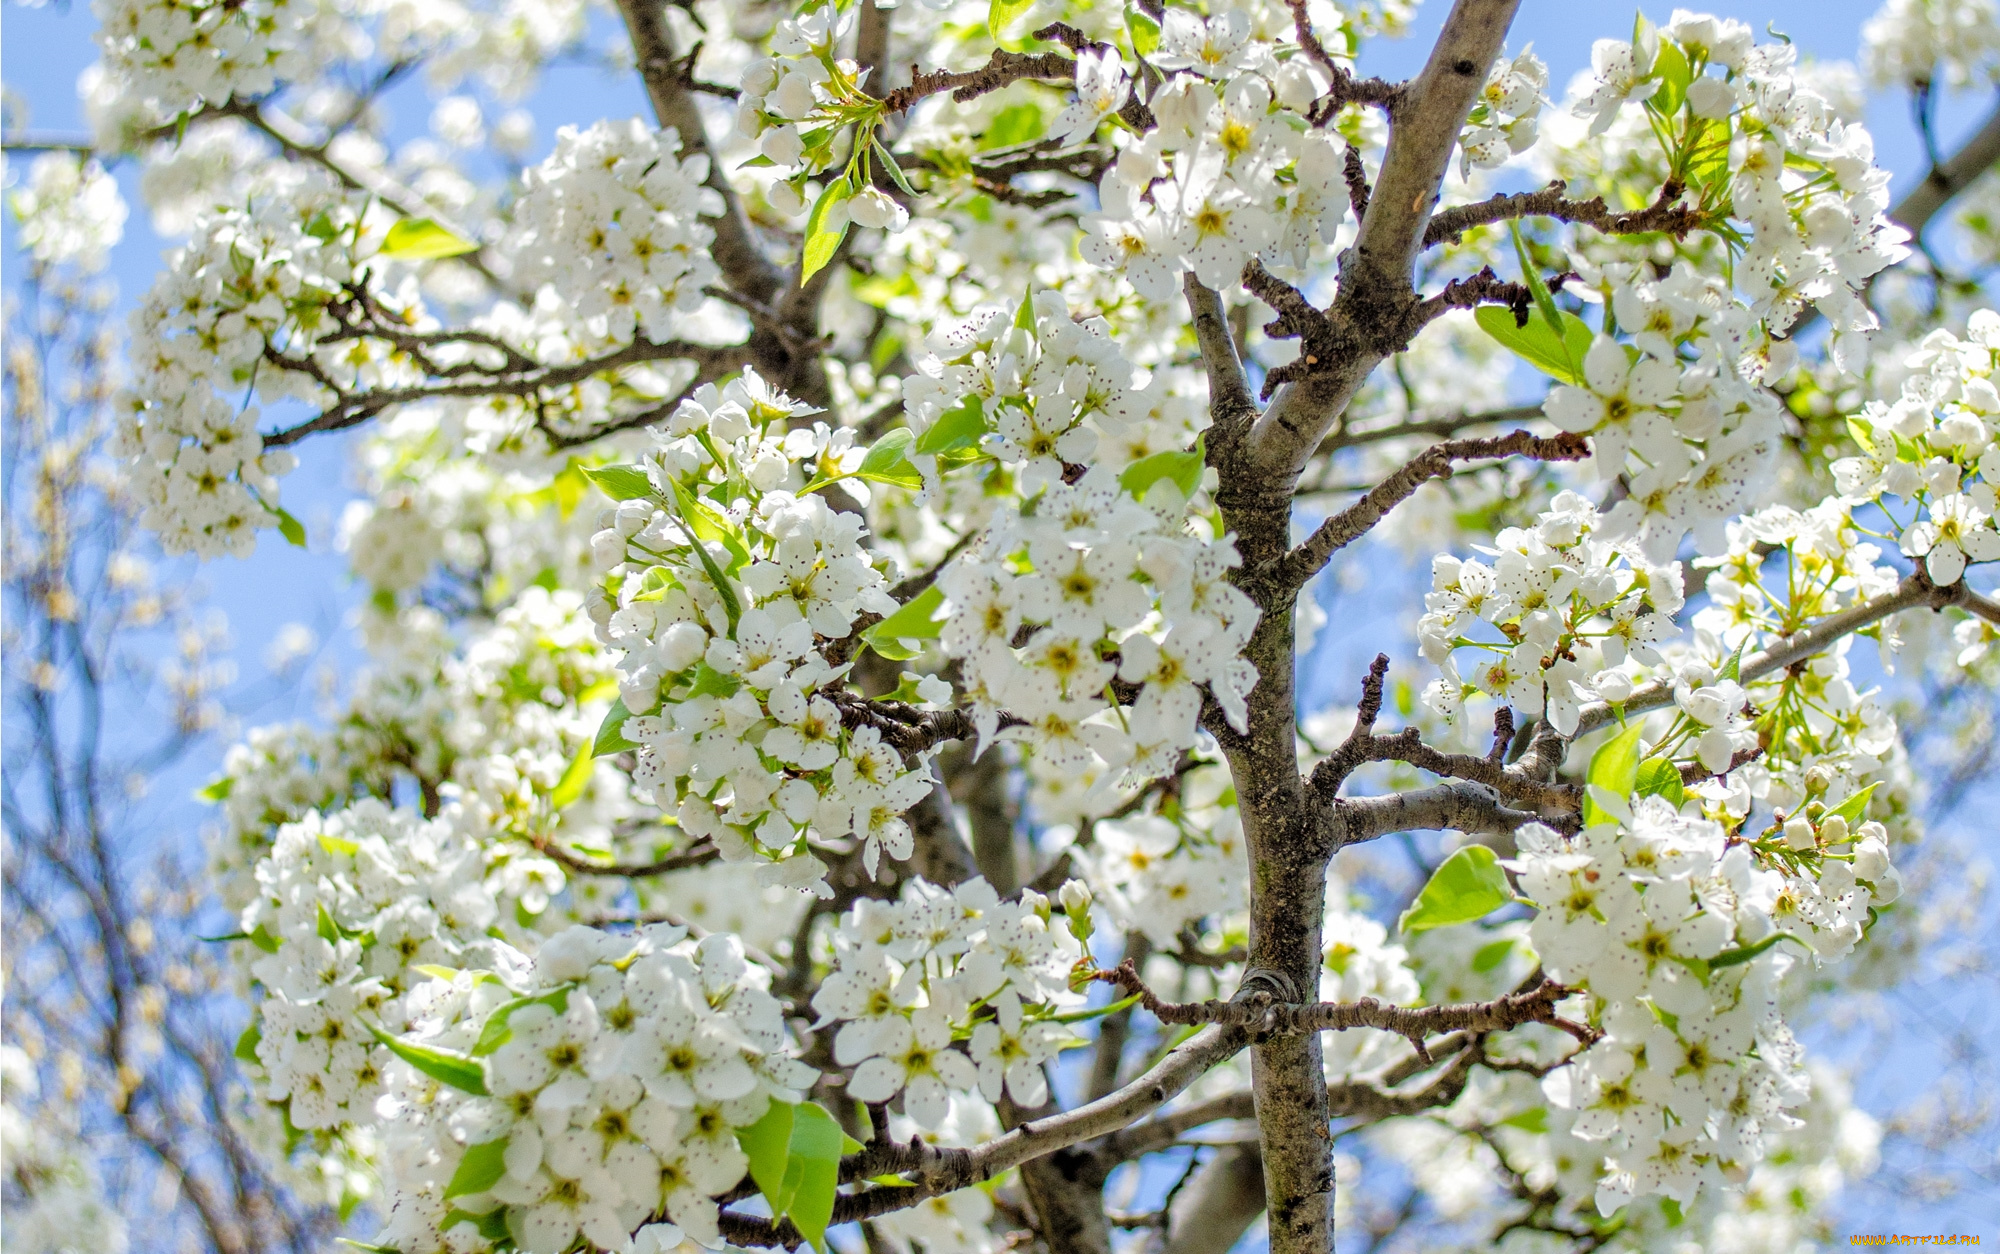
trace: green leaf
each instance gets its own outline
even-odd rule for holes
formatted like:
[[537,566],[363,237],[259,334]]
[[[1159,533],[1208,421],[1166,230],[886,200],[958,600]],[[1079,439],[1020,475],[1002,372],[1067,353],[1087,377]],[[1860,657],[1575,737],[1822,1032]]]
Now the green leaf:
[[1406,934],[1473,921],[1515,900],[1494,851],[1481,845],[1469,845],[1458,850],[1440,864],[1414,902],[1398,921],[1399,930]]
[[794,1106],[773,1100],[757,1123],[736,1129],[736,1137],[748,1160],[751,1175],[775,1215],[781,1215],[788,1200],[783,1188],[792,1130]]
[[690,693],[690,697],[711,696],[726,698],[732,696],[741,688],[742,682],[739,677],[715,670],[704,660],[696,664]]
[[458,1167],[444,1189],[443,1196],[445,1200],[468,1194],[484,1193],[500,1180],[505,1170],[504,1157],[510,1138],[502,1138],[469,1146]]
[[855,189],[849,178],[844,176],[829,183],[815,203],[808,217],[805,232],[805,242],[801,260],[801,286],[830,261],[845,235],[849,225],[849,219],[842,213],[837,227],[829,227],[827,221],[829,214],[850,199]]
[[1475,952],[1471,964],[1474,972],[1484,974],[1496,968],[1506,961],[1516,947],[1516,942],[1512,939],[1503,939],[1489,943]]
[[401,220],[391,227],[379,252],[381,256],[409,260],[420,260],[452,257],[475,251],[478,245],[465,240],[428,218]]
[[1205,439],[1198,438],[1196,445],[1190,450],[1161,452],[1141,459],[1126,467],[1119,477],[1120,486],[1136,499],[1142,499],[1154,483],[1164,478],[1171,479],[1184,498],[1191,498],[1199,486],[1205,463]]
[[237,1059],[255,1065],[260,1061],[256,1051],[261,1039],[261,1033],[258,1025],[254,1020],[238,1038],[233,1050],[233,1056]]
[[1562,331],[1560,336],[1543,321],[1531,318],[1526,327],[1516,327],[1512,312],[1500,306],[1480,306],[1474,313],[1476,323],[1491,337],[1538,369],[1566,383],[1582,386],[1581,364],[1591,345],[1593,334],[1588,325],[1574,315],[1557,310]]
[[919,454],[942,454],[962,448],[976,447],[982,436],[991,430],[979,397],[968,394],[959,406],[941,415],[934,424],[914,440],[912,451]]
[[303,524],[286,510],[279,508],[273,511],[278,521],[278,529],[285,540],[295,547],[303,548],[307,547],[307,534]]
[[344,1237],[335,1237],[337,1242],[367,1254],[402,1254],[391,1247],[371,1244]]
[[1500,1121],[1501,1125],[1517,1128],[1538,1135],[1548,1131],[1548,1111],[1546,1107],[1536,1106]]
[[620,752],[637,750],[640,746],[622,736],[622,727],[631,714],[621,697],[613,702],[593,740],[591,750],[594,756],[601,756]]
[[[723,602],[732,637],[740,614],[740,609],[733,590],[725,576],[696,534],[688,534],[689,547],[696,556]],[[676,480],[669,479],[668,483],[682,524],[692,533],[695,525],[689,517],[698,512],[685,488]]]
[[899,189],[912,198],[916,198],[920,195],[910,183],[898,160],[881,141],[879,136],[871,136],[871,145],[878,161]]
[[[1598,787],[1617,797],[1629,797],[1634,794],[1638,781],[1642,725],[1635,722],[1599,748],[1593,756],[1586,775],[1586,784]],[[1584,804],[1583,823],[1587,827],[1610,821],[1612,817],[1599,806],[1586,788]]]
[[1746,636],[1730,659],[1725,663],[1718,675],[1718,681],[1740,682],[1741,663],[1749,642],[1750,637]]
[[833,1210],[843,1137],[838,1124],[828,1112],[814,1103],[803,1103],[794,1109],[786,1177],[792,1187],[786,1210],[795,1225],[822,1254],[831,1254],[825,1235]]
[[1135,1004],[1143,994],[1135,994],[1129,997],[1108,1003],[1100,1007],[1063,1013],[1052,1016],[1052,1021],[1062,1023],[1075,1023],[1108,1016]]
[[906,452],[914,440],[914,433],[907,428],[898,428],[885,434],[870,447],[855,475],[863,479],[919,491],[924,484],[921,476],[907,460]]
[[1807,948],[1804,942],[1786,932],[1774,932],[1762,940],[1750,945],[1724,951],[1706,961],[1710,970],[1730,967],[1751,961],[1783,940],[1790,939]]
[[449,1050],[415,1044],[398,1039],[375,1025],[369,1025],[369,1030],[385,1047],[423,1074],[461,1091],[477,1096],[488,1096],[482,1065],[475,1059]]
[[337,856],[353,856],[359,852],[361,844],[357,841],[336,836],[322,831],[317,838],[319,844],[326,851]]
[[639,499],[654,496],[655,490],[649,476],[643,467],[626,465],[621,466],[581,467],[582,474],[614,500]]
[[323,903],[316,903],[317,924],[316,928],[318,936],[330,944],[337,944],[342,937],[342,932],[338,925],[332,918]]
[[1878,784],[1873,782],[1849,797],[1837,807],[1832,810],[1827,817],[1839,817],[1845,821],[1850,831],[1862,821],[1867,805]]
[[1148,57],[1159,45],[1161,36],[1159,23],[1148,14],[1133,6],[1126,9],[1126,18],[1134,52],[1141,58]]
[[[1510,221],[1509,228],[1526,285],[1529,289],[1535,305],[1549,329],[1560,337],[1563,329],[1560,314],[1520,232],[1518,221]],[[1580,367],[1581,362],[1579,358],[1573,365]]]
[[1654,63],[1653,75],[1661,80],[1661,85],[1647,102],[1647,106],[1663,117],[1672,117],[1680,108],[1692,79],[1691,67],[1683,51],[1671,41],[1662,40]]
[[1007,48],[1018,48],[1016,44],[1010,43],[1005,36],[1006,29],[1034,7],[1035,0],[990,0],[988,19],[989,32],[995,43]]
[[195,793],[196,799],[213,804],[218,804],[228,798],[232,791],[234,782],[233,777],[225,775],[213,781]]
[[439,1232],[447,1232],[459,1223],[471,1223],[485,1240],[497,1243],[507,1240],[510,1236],[506,1222],[507,1209],[503,1206],[483,1215],[474,1214],[455,1208],[448,1210],[438,1226]]
[[277,953],[279,948],[279,941],[269,933],[261,922],[247,937],[253,944],[265,953]]
[[581,748],[549,795],[550,805],[556,810],[560,811],[575,803],[583,794],[593,774],[592,760],[596,757],[594,744],[587,743]]
[[1848,417],[1846,421],[1846,427],[1851,437],[1860,448],[1872,455],[1875,450],[1872,430],[1869,424],[1854,417]]
[[872,646],[877,638],[894,639],[922,639],[935,638],[941,634],[943,620],[939,615],[944,599],[943,592],[936,584],[932,584],[894,613],[866,631],[863,636]]
[[511,1039],[510,1017],[521,1008],[531,1005],[540,1004],[549,1006],[558,1014],[566,1013],[569,988],[564,986],[550,993],[529,997],[518,997],[494,1009],[482,1027],[480,1035],[471,1052],[473,1058],[485,1057],[496,1051]]
[[981,142],[982,148],[991,149],[1011,147],[1038,139],[1045,133],[1045,121],[1041,107],[1031,101],[1008,106],[996,113],[989,124]]
[[1636,791],[1639,796],[1661,795],[1677,807],[1684,803],[1686,795],[1680,769],[1670,760],[1664,757],[1648,759],[1639,766],[1636,782]]

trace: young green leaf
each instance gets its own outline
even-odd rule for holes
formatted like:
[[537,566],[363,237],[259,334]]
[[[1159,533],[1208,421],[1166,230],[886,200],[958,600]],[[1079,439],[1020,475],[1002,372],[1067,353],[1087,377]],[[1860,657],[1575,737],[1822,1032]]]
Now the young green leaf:
[[593,744],[585,744],[578,752],[553,790],[549,793],[549,801],[552,808],[559,811],[565,809],[581,798],[593,772],[592,760],[596,757]]
[[261,1041],[261,1034],[257,1024],[253,1021],[239,1037],[233,1051],[233,1057],[246,1063],[258,1064],[257,1046]]
[[914,440],[914,433],[907,428],[898,428],[885,434],[869,449],[856,473],[862,479],[906,488],[910,490],[920,490],[923,485],[921,476],[907,460],[906,452]]
[[801,260],[801,286],[830,261],[847,232],[849,220],[845,210],[845,202],[852,197],[855,189],[849,178],[844,176],[830,182],[815,202],[807,220],[804,247]]
[[[740,610],[732,586],[696,534],[688,534],[689,547],[696,556],[724,604],[726,615],[732,634],[740,615]],[[694,525],[690,520],[698,511],[686,489],[676,480],[669,479],[668,483],[683,527],[691,531]]]
[[1641,763],[1636,778],[1636,791],[1639,796],[1660,795],[1677,807],[1685,802],[1686,796],[1680,770],[1673,762],[1665,758],[1652,758]]
[[1141,58],[1148,57],[1159,46],[1161,34],[1159,23],[1148,14],[1134,6],[1129,6],[1126,11],[1126,18],[1134,52]]
[[530,997],[518,997],[494,1009],[483,1026],[480,1035],[471,1052],[473,1058],[485,1057],[496,1051],[511,1038],[510,1020],[513,1013],[526,1006],[536,1004],[548,1005],[558,1014],[566,1012],[569,988],[565,986],[551,993]]
[[1862,821],[1869,799],[1879,784],[1871,783],[1853,794],[1831,811],[1827,817],[1838,817],[1844,820],[1851,830]]
[[[863,632],[863,639],[869,646],[885,656],[893,656],[883,651],[885,647],[895,647],[894,642],[911,639],[928,639],[940,636],[943,618],[937,616],[943,604],[943,591],[933,584],[896,612]],[[915,656],[916,650],[905,650],[905,657]]]
[[1199,438],[1195,447],[1185,451],[1167,451],[1150,455],[1131,464],[1120,475],[1119,484],[1135,498],[1142,499],[1154,483],[1163,478],[1171,479],[1184,498],[1192,497],[1199,486],[1205,462],[1205,443]]
[[[1599,748],[1593,756],[1586,775],[1586,784],[1602,789],[1612,797],[1631,797],[1637,788],[1640,756],[1641,724],[1633,723]],[[1589,826],[1609,821],[1613,816],[1603,810],[1586,789],[1583,818],[1584,825]]]
[[617,466],[582,467],[582,474],[614,500],[640,499],[656,494],[649,476],[643,467],[628,465]]
[[794,1117],[794,1106],[783,1102],[772,1101],[761,1118],[753,1124],[736,1129],[736,1137],[748,1160],[752,1179],[764,1196],[774,1215],[781,1215],[789,1198],[783,1191]]
[[502,1138],[470,1146],[444,1190],[443,1197],[447,1201],[458,1196],[485,1192],[498,1182],[505,1170],[504,1157],[510,1138]]
[[982,436],[991,430],[979,397],[968,394],[959,406],[941,415],[935,423],[914,440],[911,450],[919,454],[940,454],[977,446]]
[[475,251],[479,246],[461,238],[429,218],[403,219],[391,227],[379,252],[383,256],[405,260],[426,260],[452,257]]
[[1481,845],[1469,845],[1458,850],[1440,864],[1418,896],[1398,921],[1399,930],[1406,934],[1473,921],[1515,900],[1494,851]]
[[278,521],[278,529],[285,540],[295,547],[303,548],[307,547],[307,533],[302,523],[286,510],[280,508],[273,511]]
[[622,736],[622,727],[631,714],[621,698],[614,702],[601,724],[593,740],[591,749],[594,756],[637,750],[640,746]]
[[477,1096],[488,1096],[483,1067],[476,1059],[456,1052],[407,1042],[393,1036],[375,1025],[369,1025],[370,1032],[386,1047],[421,1073],[461,1091]]
[[208,803],[217,804],[227,799],[233,789],[234,777],[224,775],[215,780],[194,794],[197,799]]
[[497,1207],[486,1214],[474,1214],[455,1208],[450,1209],[439,1222],[438,1229],[441,1233],[449,1233],[451,1229],[461,1223],[471,1223],[485,1241],[496,1243],[507,1241],[511,1237],[506,1223],[507,1207]]
[[1489,305],[1478,308],[1474,314],[1476,324],[1491,337],[1538,369],[1563,382],[1583,387],[1580,365],[1591,344],[1593,336],[1589,326],[1576,316],[1563,311],[1557,311],[1562,332],[1559,336],[1546,322],[1532,317],[1525,327],[1516,327],[1513,312],[1502,307]]
[[1005,38],[1007,29],[1034,7],[1035,0],[990,0],[988,20],[989,33],[996,44],[1006,48],[1018,49],[1018,45]]
[[821,1254],[831,1254],[825,1236],[834,1205],[843,1137],[839,1125],[828,1112],[814,1103],[802,1103],[794,1109],[790,1138],[786,1180],[793,1185],[786,1209],[794,1224]]

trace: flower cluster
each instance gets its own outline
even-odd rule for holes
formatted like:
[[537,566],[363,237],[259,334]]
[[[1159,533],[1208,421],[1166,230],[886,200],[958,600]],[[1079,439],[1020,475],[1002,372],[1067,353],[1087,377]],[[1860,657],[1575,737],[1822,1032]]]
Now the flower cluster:
[[96,37],[108,68],[134,98],[153,102],[160,115],[170,117],[202,104],[223,105],[233,97],[247,99],[266,95],[280,82],[298,78],[312,66],[306,28],[316,19],[318,6],[310,0],[195,0],[186,3],[161,0],[95,0],[91,8],[101,24]]
[[371,1121],[391,1056],[371,1035],[371,1024],[401,1031],[414,1016],[407,997],[430,979],[424,967],[461,965],[492,947],[486,931],[500,917],[503,904],[488,877],[485,850],[457,829],[456,812],[429,822],[369,798],[323,819],[317,812],[280,829],[269,855],[255,868],[259,897],[243,910],[242,931],[262,953],[249,967],[264,991],[254,1030],[254,1056],[265,1073],[265,1098],[285,1103],[291,1125],[309,1131]]
[[[1593,701],[1623,702],[1637,684],[1629,664],[1659,665],[1661,647],[1679,634],[1672,617],[1682,606],[1680,563],[1654,566],[1604,536],[1607,520],[1582,496],[1565,490],[1532,528],[1507,528],[1496,535],[1487,561],[1439,555],[1432,562],[1433,584],[1419,628],[1420,652],[1445,673],[1427,690],[1425,702],[1447,718],[1456,718],[1467,696],[1481,691],[1525,713],[1546,715],[1558,732],[1573,735],[1583,706]],[[1461,649],[1487,655],[1463,672],[1458,659]],[[1499,639],[1479,639],[1466,633],[1483,622]]]
[[1842,332],[1866,332],[1877,322],[1858,294],[1865,280],[1907,254],[1904,231],[1887,220],[1888,174],[1874,166],[1872,139],[1860,125],[1841,122],[1825,99],[1801,81],[1791,43],[1756,44],[1753,32],[1741,22],[1677,11],[1672,22],[1657,30],[1642,21],[1636,42],[1599,41],[1593,52],[1596,84],[1574,107],[1602,133],[1628,101],[1643,103],[1669,160],[1669,176],[1707,211],[1743,224],[1748,239],[1733,269],[1749,299],[1751,312],[1781,334],[1810,301]]
[[1749,850],[1728,850],[1722,825],[1680,815],[1662,798],[1639,799],[1622,822],[1592,827],[1570,840],[1533,824],[1520,833],[1520,883],[1542,907],[1530,931],[1548,975],[1591,993],[1591,1009],[1605,1037],[1543,1081],[1548,1100],[1575,1116],[1571,1131],[1602,1159],[1596,1191],[1599,1210],[1608,1215],[1638,1196],[1663,1193],[1687,1206],[1703,1183],[1716,1187],[1757,1162],[1762,1126],[1786,1127],[1784,1109],[1806,1098],[1798,1047],[1777,1015],[1775,983],[1792,958],[1757,943],[1773,935],[1779,878],[1758,868]]
[[[824,646],[848,638],[861,615],[896,612],[883,572],[861,545],[866,525],[856,514],[834,512],[819,491],[862,465],[848,432],[786,425],[813,412],[747,372],[722,390],[708,385],[674,411],[642,466],[596,476],[622,499],[591,543],[606,576],[589,601],[602,640],[617,653],[624,720],[617,733],[640,753],[633,780],[692,837],[711,839],[729,859],[792,859],[813,840],[860,839],[871,873],[883,857],[908,858],[914,845],[904,813],[933,788],[927,765],[907,766],[900,751],[872,724],[849,728],[836,699],[845,668],[828,662]],[[811,857],[773,872],[802,887],[818,885],[819,862]],[[949,690],[937,682],[924,691],[942,697]]]
[[1497,59],[1469,115],[1465,131],[1460,137],[1461,177],[1469,178],[1471,170],[1494,168],[1534,145],[1539,136],[1539,116],[1548,82],[1548,66],[1528,48],[1515,57]]
[[757,142],[759,155],[784,175],[766,190],[773,207],[790,216],[804,209],[808,180],[834,165],[841,136],[854,127],[843,185],[849,196],[827,196],[825,229],[837,230],[847,218],[862,226],[899,229],[908,222],[908,211],[866,176],[878,158],[893,179],[903,180],[897,161],[872,136],[884,106],[862,89],[867,76],[853,60],[837,56],[838,45],[854,26],[853,14],[842,16],[832,4],[778,22],[770,41],[772,56],[755,61],[746,71],[737,112],[737,133]]
[[[1190,13],[1168,14],[1156,67],[1192,71],[1171,76],[1150,101],[1158,126],[1124,148],[1100,184],[1100,211],[1085,217],[1084,258],[1121,274],[1149,301],[1175,300],[1183,273],[1192,271],[1203,283],[1223,290],[1238,284],[1245,264],[1255,256],[1275,266],[1302,267],[1316,244],[1332,243],[1347,204],[1340,159],[1332,141],[1303,117],[1323,85],[1303,55],[1277,63],[1268,44],[1249,40],[1242,13],[1231,10],[1203,20]],[[1180,32],[1170,47],[1168,32]]]
[[424,988],[423,1010],[395,1050],[409,1066],[385,1108],[388,1222],[377,1242],[400,1250],[482,1249],[506,1240],[529,1254],[560,1254],[582,1237],[604,1251],[634,1250],[634,1234],[657,1216],[672,1220],[640,1238],[671,1250],[685,1235],[713,1247],[719,1241],[717,1196],[741,1181],[748,1164],[736,1131],[759,1120],[772,1100],[794,1103],[817,1076],[789,1054],[781,1006],[767,991],[768,973],[747,963],[736,937],[712,936],[696,944],[679,928],[656,923],[624,937],[576,926],[545,940],[530,965],[517,954],[511,971],[438,970]]
[[1090,847],[1073,849],[1072,858],[1091,885],[1096,899],[1123,932],[1142,931],[1158,948],[1171,948],[1184,929],[1207,917],[1237,913],[1247,907],[1248,865],[1240,815],[1234,807],[1221,804],[1228,772],[1209,764],[1181,775],[1175,797],[1152,811],[1092,822]]
[[700,305],[719,272],[709,253],[714,231],[699,219],[721,213],[720,197],[706,186],[709,158],[703,152],[681,158],[679,137],[674,130],[655,131],[636,118],[621,123],[599,122],[586,130],[562,127],[549,159],[525,172],[514,216],[518,235],[511,243],[520,278],[533,287],[552,285],[584,327],[583,347],[627,343],[640,335],[657,344],[681,334],[682,315]]
[[1102,318],[1076,319],[1062,293],[1044,289],[1031,292],[1010,322],[1000,308],[982,308],[964,322],[933,329],[916,372],[902,382],[907,413],[917,435],[910,455],[935,496],[943,472],[978,454],[994,457],[1015,471],[1020,495],[1026,496],[1065,476],[1068,468],[1087,463],[1118,472],[1131,460],[1128,450],[1166,444],[1175,452],[1182,448],[1192,419],[1156,377],[1144,388],[1135,387],[1135,371]]
[[1877,85],[1929,88],[1940,81],[1954,88],[1974,87],[1979,79],[1990,79],[2000,67],[2000,12],[1991,0],[1886,0],[1881,9],[1862,26],[1862,57],[1865,74]]
[[[380,242],[379,223],[364,222],[362,201],[300,177],[241,208],[222,209],[198,218],[190,244],[173,254],[151,292],[130,315],[134,387],[122,400],[131,415],[120,432],[121,454],[137,462],[137,486],[146,506],[144,525],[157,532],[168,551],[244,555],[254,546],[256,530],[281,526],[277,480],[297,464],[288,449],[264,450],[256,406],[245,404],[246,391],[270,401],[318,395],[320,386],[293,365],[348,384],[378,384],[399,379],[384,355],[356,343],[319,345],[319,336],[335,330],[326,308],[368,280],[362,256]],[[397,306],[386,292],[372,298]]]
[[114,180],[98,163],[63,153],[44,153],[33,160],[25,184],[10,194],[8,202],[19,224],[18,244],[42,266],[73,265],[86,274],[101,271],[108,263],[110,250],[120,240],[128,211]]
[[[1832,470],[1846,501],[1878,503],[1888,514],[1905,554],[1922,560],[1932,581],[1942,587],[1959,582],[1968,563],[2000,560],[2000,535],[1992,519],[2000,510],[2000,382],[1994,375],[2000,349],[2000,315],[1985,309],[1972,314],[1964,339],[1942,329],[1927,336],[1903,363],[1909,371],[1895,403],[1873,402],[1847,424],[1862,453],[1835,463]],[[1907,523],[1881,498],[1898,496],[1913,512]]]
[[862,900],[843,916],[834,934],[835,967],[813,999],[820,1029],[838,1023],[832,1046],[836,1062],[856,1068],[846,1091],[861,1102],[886,1102],[901,1092],[906,1114],[927,1131],[938,1128],[949,1112],[951,1091],[976,1091],[993,1103],[1006,1094],[1023,1107],[1037,1107],[1049,1098],[1043,1067],[1072,1039],[1058,1012],[1083,1000],[1070,990],[1069,974],[1083,955],[1082,942],[1089,934],[1089,892],[1073,880],[1060,895],[1067,916],[1057,923],[1047,897],[1025,889],[1019,902],[1002,902],[984,879],[970,880],[949,891],[915,878],[897,901]]
[[[1045,771],[1077,771],[1101,763],[1137,782],[1168,773],[1195,740],[1205,692],[1239,731],[1247,719],[1246,697],[1258,676],[1241,654],[1258,619],[1255,604],[1227,578],[1239,561],[1231,539],[1209,540],[1166,530],[1159,514],[1136,501],[1111,472],[1099,466],[1073,484],[1051,484],[1029,512],[1004,512],[941,579],[950,613],[941,640],[948,654],[963,661],[963,684],[983,741],[997,734],[1027,743]],[[1001,729],[1003,711],[1019,721]]]

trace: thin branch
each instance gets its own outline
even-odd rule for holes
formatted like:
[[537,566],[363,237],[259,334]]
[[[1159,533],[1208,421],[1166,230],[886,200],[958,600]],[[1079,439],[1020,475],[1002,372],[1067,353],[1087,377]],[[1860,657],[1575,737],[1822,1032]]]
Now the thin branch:
[[[1744,657],[1739,668],[1740,682],[1747,684],[1810,658],[1848,635],[1865,629],[1901,611],[1922,606],[1937,608],[1959,604],[1991,622],[1990,614],[2000,614],[2000,606],[1966,588],[1963,580],[1946,588],[1935,587],[1920,568],[1902,580],[1896,590],[1829,617],[1778,646]],[[1615,711],[1605,702],[1588,704],[1581,712],[1575,736],[1583,736],[1621,716],[1628,718],[1673,704],[1673,686],[1657,682],[1639,689]]]
[[[1194,1034],[1141,1076],[1110,1095],[1055,1115],[1026,1121],[1002,1135],[971,1149],[930,1146],[917,1137],[905,1145],[886,1141],[843,1159],[839,1178],[844,1182],[866,1180],[885,1173],[900,1173],[908,1183],[902,1186],[880,1186],[836,1198],[831,1223],[835,1225],[871,1218],[914,1206],[926,1199],[984,1181],[1008,1169],[1128,1126],[1165,1104],[1247,1044],[1246,1034],[1232,1028],[1211,1026]],[[722,1235],[735,1244],[796,1248],[804,1239],[789,1221],[778,1222],[725,1209],[721,1215]]]
[[927,72],[912,66],[910,83],[889,93],[883,102],[889,112],[904,112],[919,100],[948,90],[956,102],[965,103],[1023,79],[1074,82],[1076,61],[1058,53],[1027,54],[998,49],[993,52],[987,64],[975,70],[958,72],[939,69]]
[[1426,228],[1421,247],[1427,249],[1442,243],[1457,243],[1464,232],[1477,226],[1538,215],[1590,227],[1602,233],[1619,235],[1665,233],[1680,239],[1704,224],[1705,219],[1698,209],[1680,203],[1685,187],[1677,181],[1668,179],[1649,208],[1625,213],[1613,213],[1600,196],[1581,201],[1566,198],[1567,184],[1559,178],[1537,192],[1497,195],[1486,200],[1438,211]]
[[1544,461],[1577,461],[1590,455],[1587,439],[1571,432],[1544,438],[1521,429],[1504,436],[1447,441],[1434,445],[1396,471],[1356,503],[1324,521],[1307,540],[1264,568],[1250,574],[1245,581],[1279,589],[1296,589],[1319,572],[1336,552],[1367,534],[1395,507],[1432,479],[1449,478],[1454,472],[1454,462],[1524,456]]
[[1244,1029],[1259,1037],[1366,1027],[1405,1037],[1423,1060],[1431,1058],[1424,1041],[1430,1036],[1459,1031],[1475,1033],[1502,1031],[1532,1023],[1556,1027],[1588,1046],[1602,1035],[1597,1029],[1562,1018],[1555,1011],[1555,1004],[1575,991],[1547,978],[1532,989],[1510,993],[1489,1002],[1425,1006],[1413,1008],[1386,1005],[1372,997],[1349,1003],[1285,1003],[1276,1001],[1268,991],[1258,989],[1236,999],[1173,1004],[1162,1000],[1146,985],[1129,959],[1115,969],[1093,972],[1092,979],[1116,985],[1162,1023],[1187,1026],[1217,1024]]
[[650,863],[636,864],[595,862],[572,852],[548,836],[538,836],[530,842],[534,849],[570,871],[586,874],[627,878],[643,878],[705,865],[719,859],[719,849],[703,841],[689,849],[668,855]]

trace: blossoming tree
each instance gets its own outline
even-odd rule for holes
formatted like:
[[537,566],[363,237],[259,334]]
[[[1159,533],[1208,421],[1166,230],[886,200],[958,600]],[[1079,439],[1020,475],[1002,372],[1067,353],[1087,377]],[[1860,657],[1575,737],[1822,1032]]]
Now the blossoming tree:
[[[209,791],[227,820],[215,859],[255,1020],[239,1047],[271,1154],[374,1195],[378,1247],[407,1254],[841,1244],[990,1251],[1021,1230],[1053,1252],[1108,1251],[1119,1228],[1173,1251],[1225,1250],[1261,1213],[1281,1254],[1328,1250],[1336,1221],[1335,1130],[1429,1121],[1507,1188],[1498,1230],[1523,1248],[1638,1248],[1728,1226],[1782,1165],[1825,1156],[1840,1104],[1785,1026],[1786,977],[1841,963],[1897,899],[1908,790],[1896,725],[1854,670],[1856,635],[1893,647],[1899,615],[1950,616],[1968,667],[1984,666],[2000,607],[1973,585],[1996,558],[2000,320],[1989,312],[1871,358],[1869,282],[1908,253],[1868,138],[1785,44],[1688,12],[1598,42],[1582,87],[1551,108],[1548,67],[1508,41],[1511,0],[1457,0],[1414,79],[1359,77],[1359,45],[1408,17],[1397,5],[1022,3],[804,7],[619,0],[616,17],[653,114],[567,125],[532,166],[527,120],[448,94],[425,140],[383,147],[402,78],[504,100],[591,31],[578,5],[101,2],[103,63],[91,97],[105,145],[143,152],[156,216],[187,236],[134,316],[122,454],[167,549],[243,554],[265,529],[305,542],[281,485],[315,435],[364,427],[372,495],[344,525],[379,662],[332,725],[255,732]],[[1317,580],[1379,534],[1436,554],[1406,673],[1432,672],[1419,705],[1378,658],[1343,714],[1302,707],[1295,675]],[[1457,834],[1391,935],[1347,896],[1353,846],[1408,831]],[[1180,1177],[1156,1212],[1113,1209],[1105,1186],[1131,1165]],[[1871,380],[1868,404],[1813,383],[1844,370]]]

